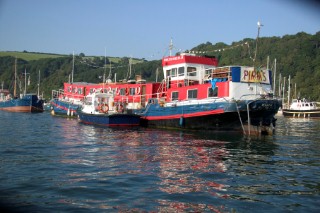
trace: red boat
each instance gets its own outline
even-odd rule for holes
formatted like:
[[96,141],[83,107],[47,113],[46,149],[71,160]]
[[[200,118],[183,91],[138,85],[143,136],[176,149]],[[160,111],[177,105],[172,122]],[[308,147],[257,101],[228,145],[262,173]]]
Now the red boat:
[[119,82],[109,82],[98,84],[94,84],[82,82],[64,83],[64,88],[63,92],[59,93],[55,100],[56,105],[62,102],[67,103],[71,106],[80,106],[86,96],[97,91],[114,94],[114,101],[113,105],[119,105],[123,106],[125,110],[131,110],[135,113],[141,116],[141,125],[152,127],[192,129],[199,130],[240,130],[249,134],[255,129],[259,132],[267,132],[275,127],[275,120],[274,116],[277,112],[280,106],[280,102],[272,96],[271,77],[271,71],[264,69],[256,69],[253,67],[235,66],[217,67],[218,63],[216,57],[200,56],[185,53],[180,55],[165,57],[162,60],[164,80],[161,83],[157,82],[147,82],[141,79],[141,76],[136,76],[136,80],[131,80]]

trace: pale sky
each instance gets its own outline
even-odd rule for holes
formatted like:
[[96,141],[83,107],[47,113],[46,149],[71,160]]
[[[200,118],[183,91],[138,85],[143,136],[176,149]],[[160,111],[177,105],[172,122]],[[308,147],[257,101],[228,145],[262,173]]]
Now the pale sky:
[[106,51],[107,56],[143,58],[150,60],[159,59],[168,54],[168,48],[171,37],[176,51],[190,49],[202,43],[210,42],[214,44],[218,42],[223,42],[230,45],[233,41],[239,41],[245,38],[255,38],[257,34],[257,20],[264,25],[261,29],[260,36],[265,37],[292,35],[302,31],[310,34],[314,34],[320,31],[320,11],[318,1],[278,0],[134,0],[0,0],[0,51],[22,51],[63,54],[82,53],[88,56],[104,56]]

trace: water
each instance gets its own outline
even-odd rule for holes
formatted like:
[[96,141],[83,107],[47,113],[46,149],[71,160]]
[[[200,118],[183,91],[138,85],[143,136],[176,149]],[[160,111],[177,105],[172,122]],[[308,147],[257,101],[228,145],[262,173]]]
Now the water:
[[53,117],[47,113],[33,114],[0,112],[0,199],[2,210],[18,212],[225,212],[318,212],[320,208],[319,182],[320,172],[319,162],[320,156],[320,121],[279,118],[276,133],[271,136],[254,137],[250,139],[239,134],[221,133],[217,134],[173,131],[139,128],[103,128],[80,124],[76,119]]

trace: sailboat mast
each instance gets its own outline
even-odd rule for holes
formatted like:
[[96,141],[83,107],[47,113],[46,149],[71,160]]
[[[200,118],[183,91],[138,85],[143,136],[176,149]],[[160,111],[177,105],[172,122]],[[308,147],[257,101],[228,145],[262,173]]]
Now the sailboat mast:
[[38,83],[38,94],[37,94],[39,98],[40,94],[40,90],[39,92],[40,88],[40,70],[39,70]]
[[72,71],[71,79],[71,83],[73,83],[74,67],[74,50],[73,52],[73,58]]
[[26,78],[27,74],[26,71],[26,67],[25,69],[25,74],[24,72],[25,76],[25,83],[24,87],[25,85],[24,91],[24,95],[26,95],[26,88],[27,82]]
[[276,58],[274,61],[274,74],[273,72],[274,76],[273,91],[274,95],[276,94]]
[[14,68],[15,72],[14,83],[14,95],[13,93],[14,97],[16,97],[17,93],[16,91],[17,77],[17,73],[16,69],[17,63],[17,58],[15,58],[15,64]]
[[278,92],[279,96],[280,98],[281,96],[281,77],[282,79],[281,74],[280,72],[279,77],[279,94]]
[[290,97],[291,89],[290,80],[290,76],[289,74],[288,83],[288,106],[290,106]]

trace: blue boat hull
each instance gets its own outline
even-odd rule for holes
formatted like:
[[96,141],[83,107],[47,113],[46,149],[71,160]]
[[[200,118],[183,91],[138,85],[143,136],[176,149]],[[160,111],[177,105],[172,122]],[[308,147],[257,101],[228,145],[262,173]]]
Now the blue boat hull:
[[86,124],[98,125],[103,126],[111,126],[109,127],[116,126],[138,126],[140,123],[140,116],[133,114],[110,114],[112,115],[104,114],[98,114],[100,115],[93,114],[89,114],[78,112],[79,121]]
[[43,106],[43,100],[38,99],[37,95],[28,94],[21,98],[13,99],[4,101],[0,101],[0,110],[8,111],[13,112],[42,112],[44,111]]
[[53,115],[64,116],[75,116],[77,115],[77,111],[81,106],[77,104],[73,104],[69,102],[56,99],[50,100],[51,112]]
[[[275,125],[275,121],[274,117],[280,106],[279,102],[275,100],[251,101],[231,102],[218,102],[202,104],[198,104],[181,106],[163,107],[158,104],[156,99],[154,103],[149,103],[145,110],[136,111],[137,115],[141,115],[141,125],[148,127],[173,128],[199,130],[217,130],[221,131],[236,130],[242,130],[242,125],[248,122],[248,118],[250,118],[250,125],[258,126],[263,125],[268,126]],[[249,107],[249,113],[247,112]]]

